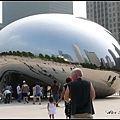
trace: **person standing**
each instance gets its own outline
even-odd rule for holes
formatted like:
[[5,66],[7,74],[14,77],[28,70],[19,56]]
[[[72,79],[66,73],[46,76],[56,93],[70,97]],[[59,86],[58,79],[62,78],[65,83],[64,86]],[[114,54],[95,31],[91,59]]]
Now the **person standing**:
[[[68,84],[67,88],[65,92],[64,99],[67,103],[71,102],[71,118],[87,118],[91,119],[93,118],[93,114],[95,114],[94,108],[93,105],[93,101],[95,98],[95,91],[93,86],[91,82],[82,79],[83,73],[81,69],[79,68],[74,68],[71,73],[71,77],[73,81],[69,83]],[[69,100],[69,96],[70,94],[70,98]]]
[[[58,102],[59,98],[59,94],[60,86],[58,85],[56,80],[54,80],[52,86],[51,84],[50,94],[54,96],[53,97],[56,103]],[[57,107],[59,107],[57,103],[56,106]]]
[[32,87],[33,93],[33,104],[35,104],[36,100],[36,84]]
[[55,102],[53,97],[50,96],[49,99],[48,105],[47,103],[48,114],[50,118],[50,119],[54,119],[54,114],[56,114],[56,105],[55,107],[56,103],[57,102]]
[[[72,117],[71,116],[71,106],[70,102],[68,103],[65,101],[64,105],[65,103],[65,111],[66,119],[70,118],[69,119]],[[64,96],[67,86],[68,83],[72,81],[73,80],[69,77],[66,78],[66,83],[64,84],[60,98],[57,103],[57,104],[61,101]]]
[[27,83],[26,85],[26,81],[23,81],[22,90],[22,92],[24,104],[27,102],[28,104],[28,97],[29,87]]
[[36,83],[36,100],[38,97],[39,101],[39,105],[41,105],[41,93],[40,95],[41,91],[40,84],[39,86],[37,81]]
[[22,93],[21,88],[19,82],[16,88],[17,90],[18,100],[17,98],[18,102],[21,102],[22,97]]

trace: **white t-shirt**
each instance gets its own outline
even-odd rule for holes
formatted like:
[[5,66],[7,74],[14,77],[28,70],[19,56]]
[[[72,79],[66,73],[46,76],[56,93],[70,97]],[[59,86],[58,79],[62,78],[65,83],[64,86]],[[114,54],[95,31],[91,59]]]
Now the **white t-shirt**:
[[11,93],[10,90],[5,90],[4,93],[6,97],[6,94]]
[[17,91],[17,94],[20,94],[21,93],[21,89],[20,86],[18,86],[16,87]]

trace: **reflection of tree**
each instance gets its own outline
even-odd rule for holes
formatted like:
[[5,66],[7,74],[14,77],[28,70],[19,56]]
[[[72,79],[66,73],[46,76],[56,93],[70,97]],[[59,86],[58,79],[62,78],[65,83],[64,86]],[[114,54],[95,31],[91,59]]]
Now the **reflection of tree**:
[[44,57],[41,53],[37,56],[40,58],[44,58]]
[[97,64],[87,63],[81,63],[79,64],[83,66],[82,67],[94,69],[99,68],[95,65]]
[[[94,64],[90,63],[81,63],[75,62],[73,63],[65,61],[63,58],[57,57],[53,55],[50,57],[50,56],[46,54],[45,57],[43,54],[39,53],[38,56],[34,55],[33,53],[29,52],[21,51],[23,52],[17,51],[11,51],[7,52],[2,52],[1,51],[0,56],[5,55],[3,56],[10,55],[24,57],[29,57],[34,58],[32,57],[36,58],[40,58],[40,59],[52,61],[62,63],[74,65],[81,65],[83,67],[87,68],[96,69],[100,68],[102,70],[103,69],[109,70],[113,70],[113,69],[108,67],[109,66],[105,67],[101,64],[101,65],[102,66],[98,67]],[[120,71],[115,69],[114,69],[115,71]]]
[[45,55],[45,58],[49,60],[50,60],[50,56],[49,55]]
[[62,58],[56,57],[52,55],[50,58],[50,56],[46,54],[45,57],[43,54],[39,53],[38,56],[34,55],[33,53],[29,52],[21,51],[23,52],[17,51],[11,51],[7,52],[2,52],[1,51],[0,56],[5,55],[11,55],[15,56],[19,56],[23,57],[21,56],[26,57],[32,57],[30,58],[34,57],[35,59],[35,57],[40,58],[44,60],[51,60],[55,62],[66,63],[68,63]]
[[10,51],[8,52],[4,52],[0,53],[0,55],[8,55],[19,56],[30,57],[34,57],[34,54],[30,53],[32,52],[28,52],[22,51],[23,52],[17,51],[12,51],[14,52]]

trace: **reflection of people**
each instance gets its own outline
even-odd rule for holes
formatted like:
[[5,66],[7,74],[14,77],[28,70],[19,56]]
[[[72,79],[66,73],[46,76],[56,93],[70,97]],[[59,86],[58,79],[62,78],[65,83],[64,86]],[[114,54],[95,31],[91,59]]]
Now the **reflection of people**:
[[49,99],[48,105],[47,106],[48,112],[50,119],[54,119],[54,114],[56,114],[56,105],[55,107],[56,103],[57,102],[55,102],[53,97],[50,96]]
[[[73,81],[69,83],[68,84],[66,91],[65,92],[64,99],[68,104],[71,100],[71,118],[88,118],[92,119],[93,118],[93,114],[95,114],[93,104],[93,99],[95,99],[95,91],[93,86],[91,82],[82,79],[83,73],[81,69],[79,68],[74,68],[71,73],[71,76]],[[69,100],[69,96],[70,94],[70,98]]]
[[[59,92],[60,86],[58,85],[56,80],[54,80],[52,86],[51,84],[51,88],[50,92],[52,96],[53,94],[53,97],[56,103],[58,102],[59,98]],[[57,103],[56,106],[57,107],[59,107]]]
[[116,77],[115,75],[110,83],[112,84],[110,85],[112,85],[116,79]]
[[111,77],[111,76],[110,74],[107,81],[109,81]]
[[[57,103],[59,103],[62,99],[64,97],[65,91],[67,87],[67,84],[73,80],[69,77],[66,78],[66,83],[64,84],[60,98]],[[65,111],[66,119],[69,118],[70,120],[71,116],[71,104],[66,102],[65,103]]]

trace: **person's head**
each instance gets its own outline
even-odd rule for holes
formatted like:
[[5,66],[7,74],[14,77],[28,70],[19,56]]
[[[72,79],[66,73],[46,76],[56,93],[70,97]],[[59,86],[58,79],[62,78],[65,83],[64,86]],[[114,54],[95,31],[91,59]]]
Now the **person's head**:
[[38,82],[36,82],[36,85],[38,85]]
[[82,77],[83,75],[83,73],[81,69],[79,68],[74,68],[71,73],[71,76],[72,80],[75,80]]
[[67,77],[66,79],[66,83],[68,83],[72,81],[71,77]]
[[56,84],[58,82],[55,80],[52,82]]
[[23,83],[24,84],[27,82],[24,80]]
[[54,100],[53,96],[50,96],[49,98],[49,102],[54,102]]

